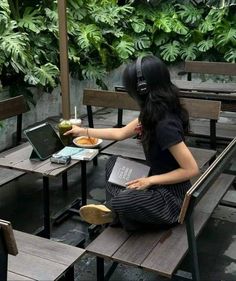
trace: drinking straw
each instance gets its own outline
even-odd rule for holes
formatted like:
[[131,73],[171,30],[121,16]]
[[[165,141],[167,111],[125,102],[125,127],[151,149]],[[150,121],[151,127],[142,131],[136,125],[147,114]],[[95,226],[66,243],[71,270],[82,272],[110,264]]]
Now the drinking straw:
[[75,105],[74,110],[74,117],[76,121],[77,119],[77,107]]

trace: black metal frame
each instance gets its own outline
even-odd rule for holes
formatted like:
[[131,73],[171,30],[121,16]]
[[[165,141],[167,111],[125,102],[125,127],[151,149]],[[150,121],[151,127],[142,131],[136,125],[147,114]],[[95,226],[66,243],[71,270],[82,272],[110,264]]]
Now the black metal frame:
[[[61,211],[53,217],[53,220],[58,222],[63,220],[69,216],[74,215],[79,215],[79,213],[78,209],[82,206],[87,204],[87,180],[86,169],[87,161],[82,160],[81,162],[80,160],[81,168],[81,200],[79,199],[75,200],[69,207]],[[51,226],[50,205],[50,200],[49,181],[49,177],[47,176],[43,176],[43,199],[44,205],[43,203],[44,219],[44,225],[43,229],[39,232],[38,231],[37,235],[50,239],[51,235]],[[61,177],[64,185],[65,183],[67,188],[67,176],[63,176],[65,177]]]
[[3,235],[3,232],[1,228],[0,229],[0,280],[3,281],[7,281],[7,277],[8,259],[8,254],[5,242]]

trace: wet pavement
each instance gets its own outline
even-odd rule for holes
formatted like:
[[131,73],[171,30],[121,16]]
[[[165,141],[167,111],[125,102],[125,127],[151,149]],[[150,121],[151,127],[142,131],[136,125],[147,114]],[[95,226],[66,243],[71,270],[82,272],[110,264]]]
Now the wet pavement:
[[[216,209],[203,231],[199,237],[198,242],[200,272],[202,281],[236,281],[236,209],[231,207],[219,205]],[[26,232],[33,233],[43,224],[42,183],[42,178],[32,174],[28,174],[0,188],[0,218],[12,221],[13,228]],[[68,190],[63,190],[61,186],[61,177],[50,179],[51,212],[53,217],[59,212],[69,206],[71,202],[80,197],[80,167],[79,165],[68,172],[68,180],[69,186]],[[88,232],[88,225],[80,220],[78,216],[75,215],[64,220],[60,223],[54,223],[52,229],[52,239],[58,241],[72,245],[76,245],[81,239],[85,239],[85,245],[92,242]],[[88,163],[87,167],[88,193],[88,202],[103,202],[105,198],[105,193],[104,186],[105,180],[104,167],[108,157],[101,154],[98,159],[98,165],[94,166],[92,162]],[[155,273],[125,265],[119,265],[110,280],[113,281],[119,280],[126,281],[153,281],[166,280],[168,279],[158,277]],[[91,255],[85,254],[83,258],[76,263],[76,280],[86,281],[90,281],[96,280],[96,259]],[[115,114],[107,111],[98,114],[95,122],[96,126],[108,126],[117,120]],[[179,268],[190,269],[188,254]],[[133,118],[129,114],[124,120],[125,123]],[[225,122],[233,123],[233,121],[227,116]],[[82,122],[86,125],[86,119]],[[232,187],[232,193],[236,191]]]

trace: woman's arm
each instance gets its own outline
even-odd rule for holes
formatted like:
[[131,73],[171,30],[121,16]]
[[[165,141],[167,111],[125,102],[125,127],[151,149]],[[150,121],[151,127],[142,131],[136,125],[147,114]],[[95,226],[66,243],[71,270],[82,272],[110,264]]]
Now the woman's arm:
[[138,124],[138,118],[136,118],[125,126],[121,128],[93,128],[85,128],[73,125],[71,130],[67,131],[64,135],[72,134],[74,136],[86,136],[99,138],[109,140],[122,140],[133,136],[137,134],[135,130]]
[[189,149],[187,147],[184,142],[182,142],[177,144],[170,147],[169,150],[178,163],[180,167],[170,172],[158,175],[154,175],[146,178],[141,178],[127,183],[127,188],[143,189],[147,188],[153,185],[163,185],[179,183],[190,179],[199,174],[199,169],[197,164]]

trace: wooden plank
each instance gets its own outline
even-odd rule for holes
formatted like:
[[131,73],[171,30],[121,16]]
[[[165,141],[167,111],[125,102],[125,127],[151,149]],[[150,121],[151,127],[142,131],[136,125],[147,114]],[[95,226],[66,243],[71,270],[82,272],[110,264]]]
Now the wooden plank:
[[[150,231],[134,233],[115,253],[112,257],[113,260],[120,262],[126,263],[132,265],[140,266],[143,261],[157,244],[159,241],[164,239],[170,235],[172,231],[168,230],[166,231],[162,230],[158,230],[160,231]],[[112,240],[112,237],[108,238]]]
[[129,238],[131,234],[127,233],[124,229],[116,227],[108,227],[95,239],[86,247],[86,251],[103,257],[112,257],[112,256],[123,243]]
[[25,277],[21,275],[8,271],[7,280],[10,281],[26,281],[35,280],[37,279],[33,279],[31,278]]
[[[135,110],[139,110],[139,108],[136,101],[129,96],[126,92],[104,91],[100,90],[84,89],[83,104],[88,105],[104,107],[119,108],[124,109]],[[184,105],[188,111],[191,117],[199,117],[199,114],[203,118],[218,120],[219,116],[221,104],[219,101],[209,101],[196,99],[186,98],[181,98],[181,101]]]
[[215,208],[219,203],[220,198],[221,199],[232,184],[234,182],[235,176],[226,174],[221,174],[213,185],[206,193],[196,207],[196,209],[198,209],[202,211],[203,212],[209,213],[211,214]]
[[219,119],[221,108],[221,103],[220,101],[206,100],[195,99],[187,98],[182,98],[180,99],[182,104],[186,109],[189,112],[189,116],[193,118],[199,118],[217,120]]
[[221,201],[221,204],[233,207],[235,208],[236,206],[236,190],[229,190],[225,195]]
[[80,248],[50,240],[33,235],[18,231],[14,230],[14,233],[19,251],[19,252],[23,253],[27,253],[31,255],[36,256],[49,261],[53,261],[63,265],[70,266],[79,258],[85,253],[85,250]]
[[189,91],[199,91],[203,92],[222,93],[227,93],[228,95],[236,92],[236,83],[232,83],[212,82],[190,81],[182,80],[172,80],[173,84],[175,84],[180,90]]
[[210,74],[229,75],[236,76],[236,65],[235,63],[219,62],[198,61],[192,61],[186,60],[185,63],[184,69],[186,72],[195,73]]
[[105,107],[118,108],[132,110],[139,110],[139,107],[136,101],[133,99],[125,92],[106,91],[93,89],[85,89],[84,91],[83,100],[83,104],[86,105],[90,105],[100,107]]
[[[184,257],[187,251],[188,247],[187,236],[186,232],[185,225],[180,225],[172,229],[172,232],[170,236],[165,239],[163,243],[158,243],[157,245],[150,254],[144,261],[140,266],[146,269],[152,270],[158,273],[163,276],[170,278],[177,267],[180,263]],[[210,215],[205,213],[198,212],[194,214],[194,219],[195,235],[197,236],[205,224],[208,219]]]
[[24,97],[22,96],[23,95],[19,96],[0,101],[0,120],[2,120],[21,114],[27,112],[27,105],[26,105]]
[[4,168],[0,168],[0,186],[1,186],[15,179],[16,179],[25,174],[25,172],[15,170]]
[[112,155],[119,155],[125,157],[141,160],[145,160],[146,159],[142,146],[138,140],[136,139],[124,139],[126,140],[118,141],[100,152],[105,154]]
[[8,261],[8,270],[16,274],[22,275],[29,278],[37,280],[55,280],[65,272],[67,268],[65,265],[50,261],[51,260],[41,258],[37,256],[35,256],[31,254],[21,252],[16,256],[11,256],[10,254]]
[[[140,160],[146,160],[143,149],[141,145],[138,141],[137,139],[125,139],[127,140],[118,141],[111,146],[102,150],[101,154],[102,153],[110,155],[120,155],[122,156]],[[216,155],[216,151],[214,150],[208,149],[204,149],[192,147],[188,147],[196,160],[199,167],[201,169],[206,165],[212,160],[213,160]]]
[[199,148],[193,147],[188,147],[196,161],[198,165],[199,169],[202,169],[204,166],[209,165],[212,160],[216,157],[217,151],[210,149]]

